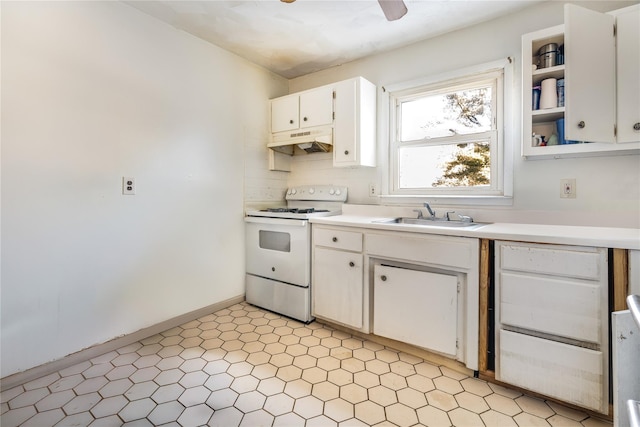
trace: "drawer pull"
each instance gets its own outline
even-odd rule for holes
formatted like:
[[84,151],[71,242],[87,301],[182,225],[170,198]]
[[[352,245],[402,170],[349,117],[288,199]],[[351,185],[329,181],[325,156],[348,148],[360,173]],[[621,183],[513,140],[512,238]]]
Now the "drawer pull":
[[578,124],[578,128],[582,129],[586,127],[586,125],[584,121],[580,121]]
[[338,238],[337,237],[333,237],[332,240],[333,242],[337,242],[338,240]]
[[383,282],[386,281],[387,281],[387,277],[386,275],[382,275],[380,278]]
[[349,265],[350,267],[354,267],[355,265],[356,264],[352,261],[348,263],[350,264]]

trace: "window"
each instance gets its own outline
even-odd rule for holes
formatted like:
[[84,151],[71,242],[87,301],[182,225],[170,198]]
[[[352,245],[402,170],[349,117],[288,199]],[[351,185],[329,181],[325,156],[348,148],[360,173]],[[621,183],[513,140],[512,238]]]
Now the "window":
[[502,197],[511,195],[510,185],[505,185],[505,173],[510,180],[511,170],[510,150],[505,150],[505,122],[510,122],[510,112],[505,113],[509,90],[506,83],[511,77],[509,61],[493,63],[421,82],[408,83],[394,88],[388,88],[389,104],[389,157],[388,196],[400,196],[485,197]]

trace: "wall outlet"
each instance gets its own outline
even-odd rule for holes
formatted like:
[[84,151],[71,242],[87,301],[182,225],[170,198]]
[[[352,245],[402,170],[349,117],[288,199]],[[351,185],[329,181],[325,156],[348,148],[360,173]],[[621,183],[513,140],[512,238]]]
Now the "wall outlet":
[[123,177],[122,180],[122,194],[125,195],[134,195],[136,194],[135,187],[135,178],[131,177]]
[[561,179],[560,198],[576,198],[576,179]]
[[369,186],[369,196],[371,197],[375,197],[377,196],[377,192],[376,185],[372,183],[370,183]]

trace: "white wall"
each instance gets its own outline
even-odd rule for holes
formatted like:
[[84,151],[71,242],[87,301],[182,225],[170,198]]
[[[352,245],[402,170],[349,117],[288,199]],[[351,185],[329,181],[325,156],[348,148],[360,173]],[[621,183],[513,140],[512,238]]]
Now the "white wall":
[[[285,93],[288,82],[236,56],[160,22],[120,2],[2,2],[2,189],[1,378],[88,347],[244,293],[244,242],[243,211],[244,171],[266,168],[266,148],[257,141],[268,127],[267,99]],[[134,176],[138,182],[136,196],[121,196],[121,176]],[[265,151],[262,160],[254,152]]]
[[[517,111],[514,133],[516,139],[510,142],[514,147],[514,197],[512,206],[495,208],[480,208],[472,205],[464,207],[456,206],[453,210],[468,212],[478,220],[616,226],[640,228],[640,156],[636,155],[552,160],[524,160],[520,155],[520,111]],[[520,90],[521,38],[522,34],[563,23],[563,2],[545,2],[512,15],[389,52],[298,78],[290,82],[291,93],[361,75],[380,87],[512,56],[516,58],[515,105],[521,104]],[[377,168],[343,169],[332,169],[330,155],[315,155],[294,157],[289,184],[333,184],[348,185],[350,193],[349,203],[376,204],[378,199],[369,197],[368,192],[369,183],[375,183],[380,189],[381,175]],[[584,7],[603,12],[627,6],[638,2],[602,1],[575,2]],[[577,199],[559,199],[561,178],[575,178],[577,182]],[[594,62],[599,58],[594,51]],[[386,119],[379,114],[379,120]]]

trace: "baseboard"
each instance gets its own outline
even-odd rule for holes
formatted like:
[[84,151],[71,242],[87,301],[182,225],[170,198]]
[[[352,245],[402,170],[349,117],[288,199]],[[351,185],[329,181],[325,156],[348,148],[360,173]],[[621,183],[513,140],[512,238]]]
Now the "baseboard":
[[243,294],[181,315],[140,330],[82,350],[53,361],[0,379],[0,391],[6,390],[88,360],[131,344],[188,322],[242,302],[246,299]]

